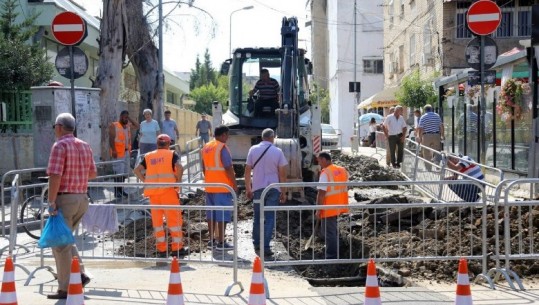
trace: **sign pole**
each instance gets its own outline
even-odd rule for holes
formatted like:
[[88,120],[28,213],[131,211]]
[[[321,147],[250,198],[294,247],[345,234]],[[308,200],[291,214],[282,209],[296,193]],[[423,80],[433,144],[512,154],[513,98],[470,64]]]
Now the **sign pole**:
[[[76,107],[75,94],[75,89],[74,84],[75,80],[74,75],[74,64],[73,47],[72,44],[69,48],[70,69],[70,81],[71,89],[70,87],[71,97],[71,102],[72,114],[75,119],[76,119],[76,110],[75,105]],[[76,127],[75,130],[74,134],[76,137]]]
[[478,146],[477,155],[477,159],[479,163],[484,163],[487,161],[481,159],[482,154],[486,156],[486,147],[481,147],[483,142],[486,144],[486,141],[481,141],[485,136],[485,117],[486,107],[484,87],[485,79],[485,71],[484,67],[485,63],[485,36],[481,36],[480,41],[480,97],[477,109],[478,119],[478,125],[477,148]]

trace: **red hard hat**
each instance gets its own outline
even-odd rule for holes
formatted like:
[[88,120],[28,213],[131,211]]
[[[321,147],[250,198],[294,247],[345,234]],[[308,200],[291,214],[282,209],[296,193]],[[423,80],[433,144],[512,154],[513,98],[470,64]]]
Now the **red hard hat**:
[[171,138],[166,134],[160,134],[159,136],[158,134],[157,141],[160,142],[164,142],[169,143],[171,142]]

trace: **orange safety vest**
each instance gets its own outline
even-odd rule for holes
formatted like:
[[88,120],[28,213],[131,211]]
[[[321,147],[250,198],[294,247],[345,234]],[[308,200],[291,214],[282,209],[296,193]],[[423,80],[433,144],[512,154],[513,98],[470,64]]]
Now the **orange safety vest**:
[[126,151],[130,151],[131,149],[131,132],[129,126],[127,126],[128,136],[127,142],[128,144],[126,148],[126,142],[124,130],[123,126],[118,122],[114,122],[113,124],[115,128],[114,150],[116,151],[118,159],[119,158],[123,158],[125,155]]
[[[175,171],[172,166],[173,155],[174,151],[166,149],[158,149],[158,150],[150,152],[145,155],[146,169],[145,182],[152,183],[177,183]],[[158,195],[163,193],[168,187],[149,186],[145,186],[144,194],[145,196]]]
[[[204,171],[205,179],[205,183],[223,183],[233,187],[233,183],[232,182],[227,175],[224,167],[221,160],[221,152],[223,148],[227,150],[229,149],[225,144],[221,142],[216,140],[212,140],[205,145],[202,150],[202,160],[203,158],[205,173]],[[221,187],[206,187],[206,193],[229,193],[228,189]]]
[[[326,205],[339,205],[348,204],[348,196],[347,187],[344,185],[340,186],[328,186],[324,199],[323,204]],[[322,173],[326,174],[328,178],[328,182],[348,182],[348,174],[345,168],[332,164],[322,170]],[[320,210],[320,218],[324,218],[336,216],[349,211],[346,207],[342,209],[334,209]]]

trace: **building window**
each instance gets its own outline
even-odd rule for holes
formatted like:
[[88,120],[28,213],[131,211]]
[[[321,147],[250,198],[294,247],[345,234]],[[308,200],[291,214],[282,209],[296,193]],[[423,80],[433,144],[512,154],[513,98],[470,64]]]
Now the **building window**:
[[402,73],[404,70],[404,45],[400,45],[402,46],[399,46],[399,59],[397,72]]
[[432,18],[428,20],[427,20],[424,26],[423,33],[423,53],[426,55],[431,55],[432,51],[432,29],[431,25],[433,21]]
[[521,7],[519,8],[517,18],[518,16],[517,25],[517,30],[518,36],[531,36],[531,6],[526,6],[528,7]]
[[383,74],[383,60],[381,59],[364,59],[363,62],[363,71],[364,73]]
[[410,6],[411,16],[414,17],[416,16],[417,12],[416,8],[416,4],[415,0],[410,0],[409,5],[410,3]]
[[400,0],[400,14],[399,16],[401,20],[403,19],[404,15],[404,0]]
[[502,9],[502,16],[500,24],[496,32],[496,37],[509,37],[513,36],[513,12],[511,11],[503,11]]
[[395,11],[394,10],[394,2],[393,0],[389,0],[388,5],[389,24],[390,28],[393,26],[394,20]]
[[457,29],[456,34],[457,38],[470,38],[473,36],[472,35],[471,31],[467,28],[466,19],[466,12],[464,11],[458,10],[462,12],[457,12],[456,21]]
[[167,103],[176,104],[176,94],[167,90],[166,93],[166,101]]

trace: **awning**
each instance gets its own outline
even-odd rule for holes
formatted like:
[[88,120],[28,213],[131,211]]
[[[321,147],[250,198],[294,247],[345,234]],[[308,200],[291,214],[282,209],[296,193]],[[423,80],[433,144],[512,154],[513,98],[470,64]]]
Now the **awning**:
[[366,109],[382,107],[390,107],[398,105],[398,102],[395,97],[395,94],[400,87],[391,87],[393,88],[388,88],[381,91],[373,95],[362,102],[358,105],[357,109]]

